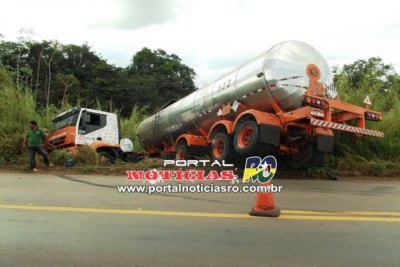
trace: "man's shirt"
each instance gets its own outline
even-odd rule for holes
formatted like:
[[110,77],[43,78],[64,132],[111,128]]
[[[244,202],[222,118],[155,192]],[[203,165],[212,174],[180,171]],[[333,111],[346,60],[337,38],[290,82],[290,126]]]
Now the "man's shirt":
[[26,132],[26,135],[28,139],[28,147],[33,147],[42,146],[45,135],[44,131],[42,129],[38,129],[34,130],[30,129]]

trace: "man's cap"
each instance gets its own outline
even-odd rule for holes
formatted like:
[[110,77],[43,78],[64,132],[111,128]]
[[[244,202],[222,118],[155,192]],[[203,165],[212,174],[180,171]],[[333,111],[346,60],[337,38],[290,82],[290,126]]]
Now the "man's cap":
[[30,123],[30,124],[35,125],[37,126],[37,122],[35,120],[31,120]]

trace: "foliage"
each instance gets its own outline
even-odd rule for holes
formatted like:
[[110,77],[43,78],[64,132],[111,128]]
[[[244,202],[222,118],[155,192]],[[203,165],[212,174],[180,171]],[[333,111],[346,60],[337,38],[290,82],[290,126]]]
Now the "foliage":
[[133,141],[135,150],[138,151],[142,149],[138,141],[136,133],[137,133],[137,129],[140,123],[146,116],[146,114],[143,109],[139,109],[139,108],[135,106],[132,110],[131,115],[129,118],[125,118],[121,120],[121,127],[122,137],[131,139]]
[[51,104],[58,108],[68,103],[95,109],[99,102],[104,110],[112,111],[118,109],[123,116],[129,116],[133,106],[147,107],[149,111],[153,111],[173,98],[180,98],[195,90],[194,82],[195,72],[183,63],[179,57],[173,54],[169,55],[161,49],[154,51],[144,48],[133,56],[133,64],[125,68],[119,68],[109,63],[94,52],[88,44],[79,45],[63,44],[56,41],[45,41],[39,42],[21,38],[18,42],[0,41],[0,62],[11,74],[17,89],[26,89],[33,93],[35,106],[42,108],[48,108]]
[[363,106],[364,98],[369,95],[372,101],[372,105],[371,109],[382,112],[384,119],[380,122],[367,122],[367,127],[385,132],[385,137],[381,139],[370,137],[363,137],[359,139],[355,139],[353,135],[338,133],[336,135],[336,149],[335,154],[340,158],[347,159],[339,164],[344,168],[348,167],[369,166],[375,165],[376,168],[383,168],[381,164],[376,164],[379,160],[383,160],[400,163],[400,126],[400,90],[400,77],[390,65],[384,64],[380,58],[371,58],[367,60],[359,60],[351,64],[344,66],[342,70],[336,70],[335,79],[337,88],[339,92],[340,99],[347,102]]
[[53,163],[56,165],[65,165],[67,160],[70,159],[75,159],[75,156],[70,152],[66,150],[61,149],[57,149],[57,150],[52,151],[49,155],[50,158],[52,163]]
[[32,95],[29,92],[13,88],[10,76],[6,70],[0,66],[0,97],[1,101],[0,106],[0,156],[1,161],[6,162],[8,161],[13,157],[22,153],[21,144],[22,146],[23,134],[27,128],[27,122],[33,118],[34,112],[34,104]]
[[[41,110],[35,111],[34,95],[31,91],[21,88],[17,89],[12,81],[10,73],[0,66],[0,99],[2,100],[0,103],[0,161],[7,162],[15,159],[25,152],[22,148],[22,142],[24,134],[29,127],[29,121],[33,119],[37,121],[40,128],[51,131],[53,126],[51,119],[57,114],[61,112],[61,109],[57,109],[51,104],[47,110]],[[65,105],[64,109],[69,106]]]
[[342,70],[335,77],[336,83],[339,79],[344,78],[350,87],[355,89],[366,88],[376,88],[382,91],[389,88],[394,85],[399,85],[400,81],[399,76],[395,71],[392,65],[385,64],[380,57],[372,57],[366,60],[358,60],[351,64],[344,65]]
[[193,80],[196,74],[194,70],[183,64],[181,59],[177,55],[173,54],[169,55],[163,49],[151,50],[147,48],[144,48],[132,58],[132,63],[127,70],[127,80],[131,87],[136,89],[131,92],[135,95],[144,96],[146,101],[139,102],[139,107],[147,106],[151,112],[160,106],[174,99],[177,100],[194,91],[195,87]]
[[76,157],[77,162],[88,165],[97,166],[99,163],[99,159],[98,154],[95,149],[89,146],[85,145],[85,146],[80,147],[77,152]]

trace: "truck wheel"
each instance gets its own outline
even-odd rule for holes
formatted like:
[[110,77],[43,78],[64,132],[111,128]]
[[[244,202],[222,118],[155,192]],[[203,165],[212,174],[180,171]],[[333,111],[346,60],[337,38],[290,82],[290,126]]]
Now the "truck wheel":
[[240,124],[235,132],[234,139],[234,147],[237,153],[241,155],[248,155],[255,154],[260,146],[259,141],[259,127],[256,122],[252,121],[245,121]]
[[291,167],[297,169],[303,169],[308,167],[312,162],[314,158],[314,155],[316,151],[314,146],[313,146],[311,142],[307,142],[304,146],[299,147],[300,154],[296,155],[288,155],[286,158],[287,164]]
[[232,141],[232,137],[225,133],[221,132],[222,133],[217,133],[213,138],[211,146],[211,155],[213,160],[217,160],[220,161],[224,160],[226,162],[230,162],[234,159],[235,153],[235,152]]
[[176,148],[176,152],[175,157],[176,160],[184,160],[188,159],[188,147],[186,143],[182,142],[180,144],[179,142]]
[[104,164],[105,163],[115,163],[115,162],[118,157],[118,153],[113,149],[105,149],[107,150],[102,150],[98,151],[99,158],[100,162]]

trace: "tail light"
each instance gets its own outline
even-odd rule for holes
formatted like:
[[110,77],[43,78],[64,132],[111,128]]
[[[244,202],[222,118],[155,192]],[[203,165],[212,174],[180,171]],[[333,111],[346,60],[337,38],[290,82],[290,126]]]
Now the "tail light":
[[382,115],[379,113],[369,112],[365,112],[365,119],[367,120],[378,121],[382,120]]
[[323,99],[311,97],[306,97],[306,100],[307,104],[312,106],[324,109],[328,108],[328,102]]

